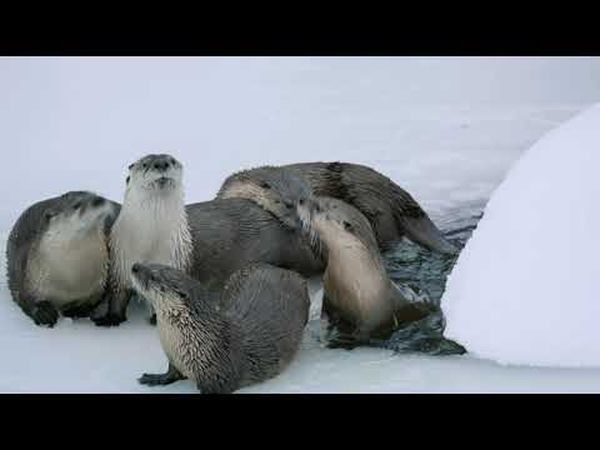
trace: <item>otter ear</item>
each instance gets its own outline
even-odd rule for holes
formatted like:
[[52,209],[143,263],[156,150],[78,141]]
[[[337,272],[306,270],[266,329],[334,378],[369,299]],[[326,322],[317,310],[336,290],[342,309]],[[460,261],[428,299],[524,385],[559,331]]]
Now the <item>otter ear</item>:
[[134,167],[135,163],[133,163],[128,166],[128,170],[130,170]]
[[179,297],[182,300],[187,300],[188,298],[188,294],[186,292],[179,290],[175,290],[175,292]]
[[51,210],[46,210],[43,216],[45,221],[50,221],[56,214],[57,213]]
[[354,229],[352,225],[348,222],[347,221],[343,221],[343,225],[345,230],[349,232],[352,232]]

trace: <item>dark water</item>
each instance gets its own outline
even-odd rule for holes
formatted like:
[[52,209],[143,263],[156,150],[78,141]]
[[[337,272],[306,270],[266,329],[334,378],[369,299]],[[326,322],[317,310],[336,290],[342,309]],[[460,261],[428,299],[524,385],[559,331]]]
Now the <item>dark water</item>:
[[[386,268],[391,279],[398,283],[409,287],[419,294],[425,296],[435,304],[439,305],[445,287],[446,279],[459,255],[445,255],[429,251],[409,241],[403,241],[394,249],[384,254]],[[452,243],[461,250],[467,242],[481,217],[481,212],[470,212],[463,216],[458,215],[448,218],[441,229],[445,237]]]
[[[447,277],[456,262],[458,255],[444,255],[432,252],[408,241],[402,241],[394,250],[387,252],[384,256],[389,276],[396,284],[410,288],[422,299],[434,305],[435,312],[422,320],[402,325],[390,338],[384,341],[372,341],[374,346],[385,348],[404,353],[421,353],[433,355],[441,355],[462,354],[468,351],[460,343],[446,339],[443,335],[445,327],[445,319],[440,306],[440,301],[444,291]],[[450,215],[440,227],[445,237],[461,250],[466,244],[482,215],[480,211],[469,210],[458,214]]]

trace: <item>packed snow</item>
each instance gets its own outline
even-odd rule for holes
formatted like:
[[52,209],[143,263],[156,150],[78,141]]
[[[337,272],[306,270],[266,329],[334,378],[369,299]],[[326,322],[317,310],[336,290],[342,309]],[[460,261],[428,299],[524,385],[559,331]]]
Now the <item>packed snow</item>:
[[[147,152],[170,152],[184,163],[187,201],[212,199],[224,177],[233,171],[256,165],[322,160],[341,160],[367,164],[387,175],[409,191],[442,227],[479,213],[512,164],[528,148],[550,130],[600,99],[600,60],[591,58],[5,58],[0,59],[0,143],[7,168],[0,182],[5,195],[0,205],[1,246],[18,216],[30,203],[74,189],[87,189],[121,202],[127,165]],[[145,307],[132,305],[128,321],[117,328],[101,329],[88,320],[61,319],[54,329],[38,328],[13,304],[3,276],[0,280],[0,357],[6,369],[0,375],[0,392],[196,392],[189,380],[156,389],[137,384],[136,378],[143,372],[163,371],[167,366],[155,328],[147,324]],[[243,389],[239,392],[479,392],[600,391],[600,370],[506,366],[472,355],[445,357],[395,354],[388,350],[361,348],[352,351],[325,349],[318,340],[319,285],[313,282],[312,317],[297,357],[283,374],[267,382]],[[561,238],[575,236],[562,230]],[[391,259],[404,253],[385,255]]]
[[447,320],[447,334],[462,342],[473,354],[507,363],[553,366],[600,366],[600,332],[596,321],[600,314],[598,295],[600,241],[597,234],[600,227],[600,210],[598,206],[600,183],[597,176],[600,142],[600,103],[547,134],[521,157],[488,202],[483,218],[462,253],[447,282],[443,305]]

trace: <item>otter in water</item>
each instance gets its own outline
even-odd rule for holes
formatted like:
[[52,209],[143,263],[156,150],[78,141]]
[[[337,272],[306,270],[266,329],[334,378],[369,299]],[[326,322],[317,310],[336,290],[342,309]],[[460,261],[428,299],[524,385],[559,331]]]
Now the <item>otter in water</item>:
[[317,250],[326,254],[327,265],[323,279],[324,287],[323,312],[333,326],[348,339],[358,344],[367,342],[371,337],[386,338],[402,323],[415,321],[423,318],[431,312],[430,305],[406,294],[408,290],[400,288],[389,279],[372,230],[368,220],[354,207],[337,199],[325,197],[316,197],[312,211],[305,207],[299,207],[299,213],[307,226],[311,239]]
[[[329,163],[316,162],[285,165],[280,167],[263,167],[242,171],[227,178],[218,193],[217,198],[243,197],[259,202],[269,198],[269,204],[273,204],[273,191],[277,191],[283,203],[292,203],[299,198],[305,198],[310,195],[338,198],[355,207],[368,219],[374,231],[380,249],[387,250],[395,243],[404,237],[431,250],[452,254],[457,253],[457,248],[447,241],[425,212],[409,193],[404,190],[387,177],[368,167],[356,164],[336,162]],[[304,181],[312,192],[299,197],[296,191],[281,189],[286,184],[272,184],[265,177],[276,178],[278,170],[284,172],[279,176],[288,179],[295,175]]]
[[219,291],[233,272],[252,262],[263,262],[298,271],[305,276],[317,275],[324,270],[323,261],[314,254],[299,227],[297,218],[291,218],[288,225],[283,224],[286,219],[275,215],[276,209],[268,210],[252,201],[241,198],[224,199],[184,205],[183,170],[181,163],[168,154],[145,156],[130,166],[122,209],[111,231],[109,244],[110,256],[110,281],[106,301],[95,313],[93,319],[99,325],[117,325],[125,320],[127,305],[132,294],[131,269],[134,263],[159,263],[180,269],[201,282],[210,290]]
[[14,300],[37,325],[53,326],[57,321],[59,312],[68,317],[86,317],[101,299],[106,283],[108,262],[107,239],[108,231],[119,211],[119,205],[89,192],[72,191],[59,196],[38,202],[26,209],[16,222],[10,234],[7,245],[8,285]]
[[163,385],[187,378],[191,379],[202,393],[230,393],[240,388],[272,378],[282,372],[297,352],[307,320],[310,302],[305,280],[297,273],[265,264],[252,264],[234,273],[228,281],[220,297],[209,292],[202,284],[176,269],[154,264],[135,264],[132,268],[134,288],[152,303],[157,314],[157,323],[161,344],[169,361],[168,371],[163,374],[145,374],[139,379],[140,383],[150,385]]

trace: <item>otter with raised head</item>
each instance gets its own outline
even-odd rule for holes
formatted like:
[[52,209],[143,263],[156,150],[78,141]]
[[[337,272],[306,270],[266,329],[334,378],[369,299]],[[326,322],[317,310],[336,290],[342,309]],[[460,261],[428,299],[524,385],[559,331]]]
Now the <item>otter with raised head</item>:
[[157,323],[161,344],[169,362],[168,371],[163,374],[145,374],[139,379],[140,383],[150,385],[166,385],[185,378],[191,379],[202,393],[230,393],[242,387],[264,381],[282,372],[297,352],[307,320],[310,302],[305,280],[294,272],[264,264],[252,264],[234,273],[228,281],[220,297],[211,293],[200,283],[178,270],[166,266],[135,264],[132,268],[133,285],[137,291],[151,302],[157,314]]
[[59,312],[68,317],[86,317],[101,299],[106,285],[108,261],[107,241],[109,229],[119,211],[119,205],[89,192],[72,191],[59,196],[38,202],[26,209],[16,222],[10,234],[7,245],[8,284],[13,299],[36,324],[52,326],[57,322]]
[[201,282],[210,290],[219,291],[233,272],[252,262],[263,262],[294,270],[306,276],[322,273],[324,266],[323,261],[315,255],[304,237],[294,209],[288,217],[275,208],[266,209],[252,201],[241,198],[224,199],[184,205],[183,166],[170,155],[146,155],[130,166],[124,200],[121,212],[111,231],[109,248],[111,262],[110,283],[105,304],[95,314],[94,321],[99,325],[117,325],[126,319],[126,308],[132,294],[131,269],[134,263],[159,263],[180,269]]
[[[242,171],[227,178],[218,193],[217,198],[241,197],[260,202],[269,196],[269,190],[273,191],[271,183],[264,184],[266,168],[270,178],[275,178],[277,170],[287,171],[304,180],[315,196],[326,196],[340,199],[353,206],[366,216],[374,231],[379,247],[384,251],[389,249],[398,241],[404,237],[431,250],[452,254],[457,253],[457,248],[447,241],[426,213],[408,192],[401,188],[387,177],[368,167],[357,164],[337,162],[315,162],[293,164],[276,167],[263,167]],[[284,203],[292,203],[295,193],[280,190],[280,196],[283,192]],[[287,178],[291,175],[280,175]]]

